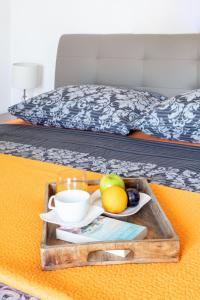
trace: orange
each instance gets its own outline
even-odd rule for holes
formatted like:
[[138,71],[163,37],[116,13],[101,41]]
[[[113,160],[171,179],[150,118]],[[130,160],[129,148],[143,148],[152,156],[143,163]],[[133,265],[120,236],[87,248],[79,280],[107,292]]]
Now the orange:
[[106,211],[112,213],[119,213],[123,211],[127,208],[128,198],[126,193],[125,190],[120,187],[116,186],[112,186],[103,191],[102,196],[102,205],[105,210]]

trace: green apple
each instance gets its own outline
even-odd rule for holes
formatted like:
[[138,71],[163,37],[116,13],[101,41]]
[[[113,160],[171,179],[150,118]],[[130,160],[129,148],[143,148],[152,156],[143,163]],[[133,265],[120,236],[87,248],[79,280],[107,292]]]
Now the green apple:
[[103,191],[112,186],[118,186],[124,189],[125,189],[125,185],[123,179],[119,176],[115,174],[107,174],[109,175],[105,175],[101,178],[100,183],[100,190],[102,194],[103,192]]

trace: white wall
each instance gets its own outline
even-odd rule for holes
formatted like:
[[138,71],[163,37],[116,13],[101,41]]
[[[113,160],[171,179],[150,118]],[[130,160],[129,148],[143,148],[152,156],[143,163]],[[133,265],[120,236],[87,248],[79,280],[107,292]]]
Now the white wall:
[[0,0],[0,113],[2,113],[6,111],[8,106],[10,105],[10,94],[11,90],[10,85],[10,0]]
[[[56,53],[58,41],[60,36],[65,33],[183,33],[200,32],[200,20],[199,16],[200,6],[200,0],[27,0],[11,0],[11,62],[23,61],[41,63],[44,67],[44,76],[43,87],[33,92],[36,93],[52,89],[54,84],[54,74]],[[19,101],[21,92],[13,90],[12,103]]]

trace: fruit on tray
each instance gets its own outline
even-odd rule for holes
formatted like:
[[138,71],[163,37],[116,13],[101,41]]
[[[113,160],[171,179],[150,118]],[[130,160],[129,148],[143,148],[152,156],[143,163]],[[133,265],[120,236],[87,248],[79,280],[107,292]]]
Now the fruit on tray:
[[138,190],[135,188],[127,188],[126,191],[128,198],[128,207],[133,207],[138,205],[140,199],[140,195]]
[[120,213],[126,209],[127,207],[128,201],[128,197],[126,192],[122,187],[116,186],[112,186],[107,188],[102,192],[102,205],[105,210],[106,211],[112,213]]
[[119,176],[115,174],[107,174],[109,175],[105,175],[101,178],[100,183],[100,190],[102,194],[107,188],[114,186],[117,186],[123,188],[121,189],[125,189],[125,185],[123,179]]

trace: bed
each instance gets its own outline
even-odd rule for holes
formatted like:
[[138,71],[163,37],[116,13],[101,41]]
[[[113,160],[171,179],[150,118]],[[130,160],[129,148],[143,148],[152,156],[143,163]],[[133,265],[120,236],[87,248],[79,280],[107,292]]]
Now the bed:
[[[1,251],[0,281],[17,289],[43,299],[140,299],[142,294],[142,299],[197,299],[199,295],[199,256],[200,236],[199,232],[200,194],[200,145],[196,144],[171,142],[150,137],[137,132],[127,136],[120,136],[111,134],[67,129],[27,126],[21,121],[0,126],[0,145],[1,199],[0,210],[2,215],[0,231],[1,235],[0,247]],[[39,247],[41,232],[41,222],[38,217],[43,208],[44,187],[46,182],[55,181],[58,171],[68,168],[70,174],[74,174],[81,169],[87,170],[89,178],[100,178],[100,173],[113,172],[126,177],[135,176],[144,176],[152,178],[152,188],[181,239],[182,257],[178,264],[135,265],[79,268],[45,273],[40,270]],[[101,84],[123,86],[130,88],[145,88],[169,96],[200,87],[199,65],[200,45],[200,35],[65,35],[61,37],[58,48],[56,65],[55,88],[69,84]]]

